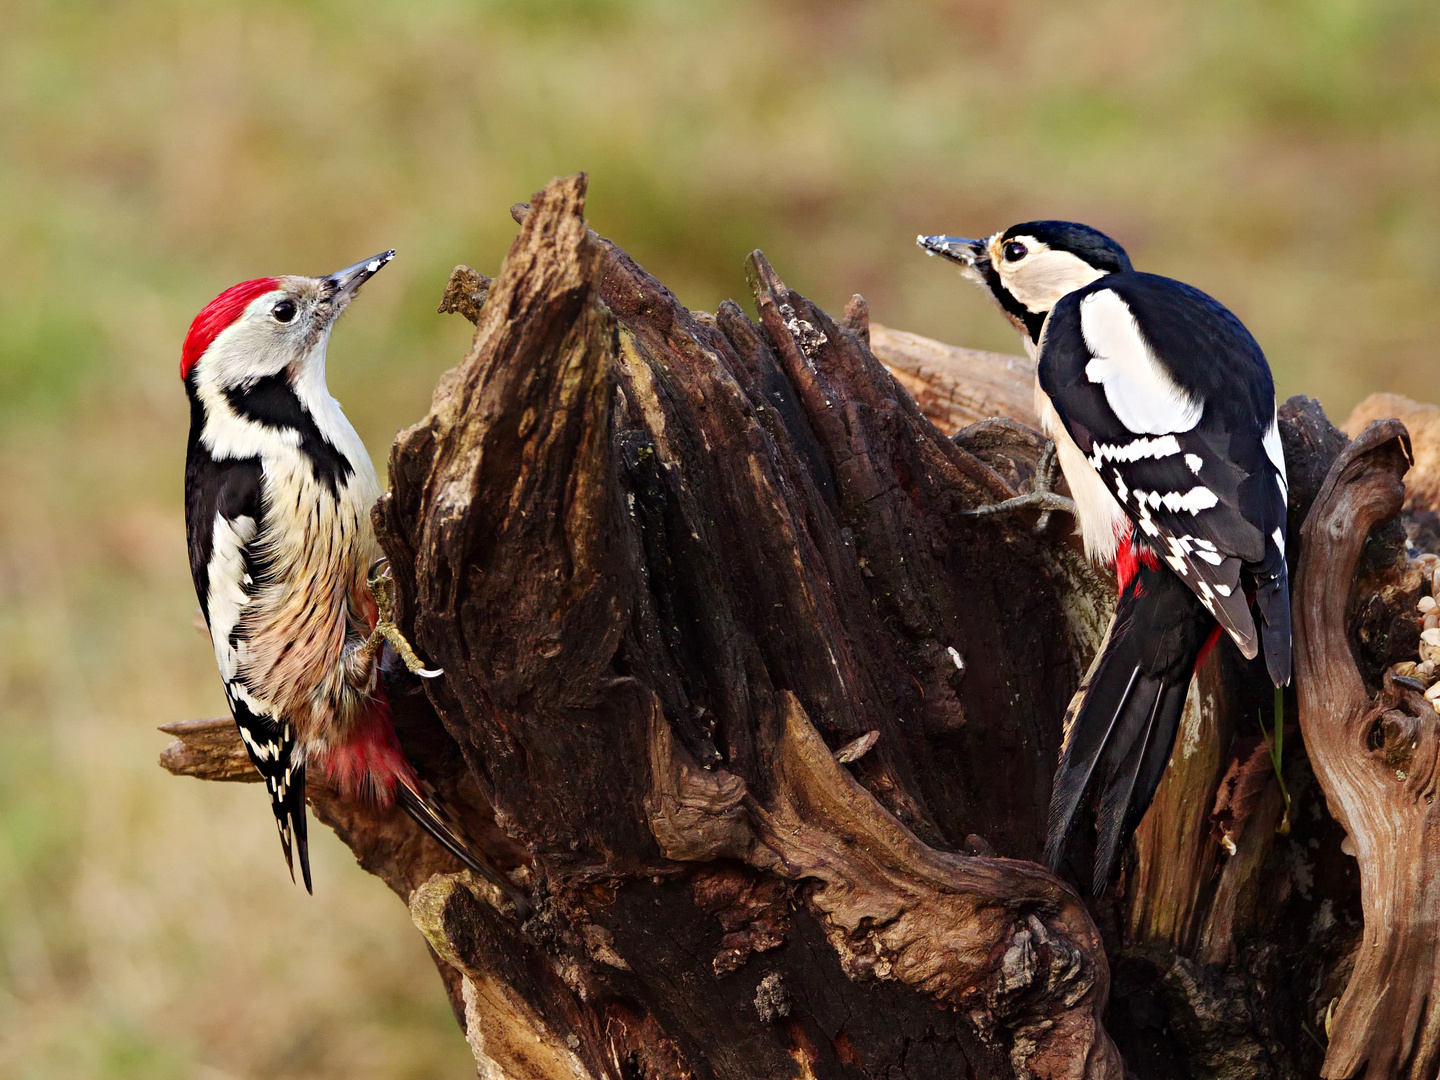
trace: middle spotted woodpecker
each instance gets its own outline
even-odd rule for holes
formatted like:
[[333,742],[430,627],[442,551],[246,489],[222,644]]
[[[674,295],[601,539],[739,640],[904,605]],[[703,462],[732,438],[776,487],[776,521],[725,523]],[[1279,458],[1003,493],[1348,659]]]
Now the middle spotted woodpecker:
[[180,372],[192,409],[184,487],[190,565],[230,708],[249,756],[266,784],[288,866],[297,853],[304,883],[310,889],[305,800],[307,770],[318,770],[342,796],[397,803],[425,830],[469,867],[504,890],[523,916],[527,905],[515,886],[477,858],[425,794],[397,739],[379,668],[386,641],[416,674],[430,677],[390,619],[390,577],[368,575],[384,561],[368,517],[381,489],[368,452],[325,384],[325,357],[332,328],[361,285],[394,257],[391,250],[325,277],[272,277],[243,282],[221,293],[194,319],[183,347]]
[[[1240,320],[1215,299],[1179,281],[1135,271],[1121,246],[1090,227],[1061,221],[1033,221],[977,241],[937,235],[917,238],[921,248],[959,264],[963,274],[985,287],[1018,330],[1037,365],[1036,407],[1068,483],[1086,551],[1116,568],[1120,596],[1110,636],[1079,704],[1068,716],[1050,807],[1046,860],[1057,868],[1076,813],[1091,785],[1099,786],[1093,889],[1104,890],[1117,856],[1147,810],[1169,760],[1192,673],[1223,629],[1249,660],[1263,648],[1269,674],[1276,687],[1289,683],[1291,664],[1289,594],[1285,557],[1288,486],[1278,427],[1273,381],[1262,351]],[[1058,504],[1037,473],[1036,492],[1002,504],[1053,509]]]

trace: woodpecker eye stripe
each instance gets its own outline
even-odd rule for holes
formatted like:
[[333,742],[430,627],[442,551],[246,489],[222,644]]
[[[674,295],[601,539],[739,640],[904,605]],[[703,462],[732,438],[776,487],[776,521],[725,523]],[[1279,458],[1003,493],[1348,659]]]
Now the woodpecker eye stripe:
[[271,311],[272,318],[281,323],[288,323],[294,319],[297,309],[293,300],[287,298],[281,300],[274,305]]

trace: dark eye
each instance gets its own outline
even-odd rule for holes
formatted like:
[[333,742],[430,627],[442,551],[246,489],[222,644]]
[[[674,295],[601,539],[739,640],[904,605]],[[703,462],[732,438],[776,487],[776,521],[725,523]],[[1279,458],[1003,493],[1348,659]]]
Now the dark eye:
[[1024,258],[1028,252],[1026,246],[1022,243],[1015,241],[1010,241],[1005,244],[1003,250],[1003,257],[1008,262],[1014,262]]
[[282,299],[273,306],[272,311],[272,315],[278,322],[287,323],[291,321],[294,317],[297,309],[295,303],[289,299]]

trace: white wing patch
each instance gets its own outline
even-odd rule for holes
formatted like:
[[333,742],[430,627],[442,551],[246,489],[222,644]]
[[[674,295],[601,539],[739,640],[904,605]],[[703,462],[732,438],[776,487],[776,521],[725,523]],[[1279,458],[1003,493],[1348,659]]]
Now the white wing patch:
[[1141,497],[1144,493],[1136,491],[1137,503],[1139,510],[1139,525],[1146,536],[1153,538],[1160,536],[1161,532],[1160,527],[1155,523],[1150,511],[1150,505]]
[[1192,472],[1198,475],[1204,463],[1202,458],[1198,455],[1193,453],[1186,453],[1185,458],[1186,463]]
[[1160,459],[1180,453],[1180,445],[1173,434],[1167,434],[1157,438],[1141,437],[1121,445],[1113,445],[1095,442],[1092,449],[1092,463],[1097,470],[1108,460],[1134,462],[1144,458]]
[[1174,572],[1182,578],[1187,578],[1189,571],[1189,564],[1186,557],[1190,554],[1191,548],[1188,537],[1181,537],[1169,536],[1165,538],[1170,550],[1165,556],[1166,561]]
[[211,558],[207,568],[208,585],[207,608],[210,620],[210,631],[221,676],[228,688],[237,675],[239,656],[230,639],[245,606],[251,599],[245,587],[246,576],[244,549],[256,536],[257,522],[249,516],[240,516],[233,519],[217,514],[212,530]]
[[1161,503],[1172,512],[1184,512],[1195,514],[1203,510],[1212,508],[1218,504],[1218,497],[1208,487],[1197,486],[1186,492],[1166,492],[1161,497]]
[[[267,740],[263,742],[256,740],[247,726],[242,725],[238,727],[242,738],[254,755],[261,760],[278,760],[283,747],[279,742]],[[272,789],[274,781],[271,777],[271,783]]]
[[1212,490],[1203,486],[1197,486],[1186,492],[1169,491],[1164,493],[1156,491],[1147,492],[1137,489],[1133,492],[1135,504],[1143,509],[1158,509],[1162,506],[1172,513],[1186,512],[1193,515],[1217,505],[1219,500]]
[[1082,335],[1093,358],[1086,365],[1086,376],[1092,382],[1101,384],[1111,410],[1130,431],[1140,434],[1161,435],[1186,432],[1194,428],[1201,418],[1205,403],[1194,401],[1176,384],[1148,346],[1131,311],[1119,295],[1107,288],[1089,294],[1079,303]]

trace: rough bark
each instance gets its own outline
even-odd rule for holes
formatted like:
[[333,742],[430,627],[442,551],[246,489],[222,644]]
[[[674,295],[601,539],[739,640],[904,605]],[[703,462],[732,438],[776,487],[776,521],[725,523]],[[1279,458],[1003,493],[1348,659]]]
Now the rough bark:
[[[758,322],[729,302],[712,315],[691,311],[583,221],[584,177],[570,177],[514,210],[522,228],[494,280],[460,268],[440,306],[477,324],[469,355],[438,384],[430,416],[397,438],[375,523],[399,584],[402,628],[446,678],[422,686],[402,670],[386,671],[403,746],[484,852],[536,895],[537,914],[517,927],[502,900],[394,812],[344,804],[317,786],[311,805],[406,902],[434,951],[484,1077],[1111,1077],[1132,1076],[1279,1077],[1315,1075],[1329,1006],[1341,994],[1325,1075],[1433,1075],[1433,1021],[1426,1009],[1436,898],[1424,893],[1435,720],[1371,706],[1364,688],[1416,643],[1412,568],[1393,529],[1359,549],[1388,502],[1357,497],[1390,462],[1362,439],[1327,473],[1346,442],[1312,402],[1296,398],[1281,411],[1291,489],[1301,733],[1285,744],[1292,829],[1281,838],[1279,784],[1256,765],[1257,711],[1274,712],[1262,673],[1222,646],[1198,679],[1172,766],[1112,892],[1092,903],[1037,865],[1061,717],[1111,618],[1113,583],[1083,561],[1067,520],[963,515],[1024,488],[1044,445],[1033,424],[1029,361],[947,347],[872,325],[858,296],[839,322],[787,287],[757,251],[748,266]],[[227,721],[176,726],[166,768],[216,779],[247,778]],[[1414,827],[1382,839],[1370,816],[1399,799]],[[1302,668],[1300,641],[1349,652],[1350,683],[1335,656]],[[1325,798],[1362,852],[1357,874]],[[1371,930],[1399,901],[1410,918],[1390,931]],[[1315,512],[1337,526],[1299,528],[1325,481]]]
[[1346,830],[1359,862],[1366,929],[1352,974],[1336,1011],[1323,1076],[1434,1077],[1440,1069],[1440,972],[1436,960],[1436,905],[1440,898],[1440,814],[1434,806],[1440,750],[1440,728],[1435,709],[1419,694],[1387,678],[1380,696],[1371,698],[1353,657],[1346,629],[1346,598],[1329,584],[1353,577],[1369,527],[1398,515],[1406,493],[1402,478],[1410,463],[1410,442],[1399,420],[1377,420],[1364,430],[1336,463],[1304,528],[1305,545],[1297,575],[1295,659],[1302,729],[1331,811]]

